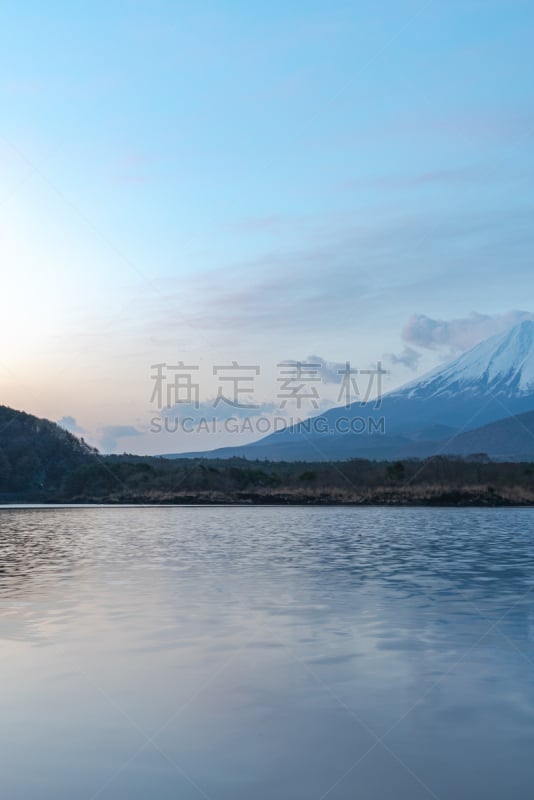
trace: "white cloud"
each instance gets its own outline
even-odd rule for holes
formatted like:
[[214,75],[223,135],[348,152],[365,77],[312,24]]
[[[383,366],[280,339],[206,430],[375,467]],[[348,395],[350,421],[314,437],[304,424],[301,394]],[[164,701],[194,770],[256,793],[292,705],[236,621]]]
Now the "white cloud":
[[82,434],[86,432],[77,422],[75,418],[71,416],[65,416],[58,420],[57,421],[57,425],[74,434]]
[[137,437],[143,435],[144,432],[130,425],[112,425],[103,427],[100,432],[101,438],[100,443],[104,451],[109,453],[115,451],[119,440],[124,438]]
[[288,360],[284,363],[290,365],[295,365],[300,364],[306,371],[307,376],[320,379],[323,384],[336,384],[341,383],[343,376],[346,366],[346,362],[337,362],[329,361],[318,355],[312,354],[303,359]]
[[[197,421],[207,418],[222,421],[235,417],[239,418],[252,417],[273,413],[277,408],[275,403],[257,403],[252,398],[248,401],[241,397],[239,406],[223,400],[219,401],[214,397],[196,405],[192,403],[180,403],[168,408],[166,407],[160,411],[161,417],[174,418],[186,418]],[[250,401],[250,406],[245,405]]]
[[421,357],[421,353],[409,346],[405,346],[399,354],[391,353],[386,353],[384,356],[392,365],[403,365],[410,369],[415,371],[419,364]]
[[493,335],[504,332],[525,319],[534,319],[534,313],[520,310],[512,310],[503,314],[497,315],[488,315],[474,312],[467,317],[449,320],[435,319],[422,314],[413,314],[401,333],[403,340],[410,345],[432,350],[444,348],[453,353],[467,350]]

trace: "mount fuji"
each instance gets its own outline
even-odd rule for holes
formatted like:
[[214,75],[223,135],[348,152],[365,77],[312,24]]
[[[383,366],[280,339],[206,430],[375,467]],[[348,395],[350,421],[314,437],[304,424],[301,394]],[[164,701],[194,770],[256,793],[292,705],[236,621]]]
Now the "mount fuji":
[[507,332],[492,337],[480,343],[445,366],[436,369],[419,379],[388,395],[389,398],[402,397],[419,400],[427,400],[438,397],[453,397],[469,395],[501,397],[507,400],[534,395],[534,321],[525,320]]
[[[375,408],[375,404],[355,402],[348,407],[335,407],[315,418],[311,428],[307,421],[269,435],[258,442],[238,447],[228,447],[206,453],[181,454],[224,458],[237,456],[253,459],[289,460],[340,460],[357,457],[377,459],[424,457],[436,452],[465,452],[466,441],[477,442],[479,451],[489,452],[482,445],[492,440],[492,436],[461,437],[467,432],[486,427],[497,421],[534,411],[534,321],[525,320],[510,330],[482,342],[449,363],[402,387],[383,396],[380,408]],[[358,419],[385,419],[385,433],[340,433],[340,421]],[[534,438],[526,447],[534,455]]]

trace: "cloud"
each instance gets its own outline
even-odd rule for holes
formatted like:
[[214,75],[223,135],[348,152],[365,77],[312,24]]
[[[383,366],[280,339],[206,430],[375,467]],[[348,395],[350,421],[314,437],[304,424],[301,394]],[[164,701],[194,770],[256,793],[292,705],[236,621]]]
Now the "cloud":
[[467,183],[486,183],[501,177],[506,177],[508,173],[496,170],[494,166],[486,166],[479,164],[474,165],[454,167],[443,169],[437,169],[411,174],[393,174],[370,177],[362,177],[346,181],[341,184],[340,188],[345,189],[373,188],[388,189],[405,189],[431,185],[453,185]]
[[328,361],[317,355],[309,355],[302,363],[319,365],[318,370],[318,375],[320,375],[322,382],[326,384],[338,384],[344,379],[342,374],[346,368],[346,362],[336,362]]
[[[375,321],[377,305],[407,293],[427,296],[441,286],[442,277],[451,283],[451,277],[472,293],[480,275],[495,277],[502,274],[503,250],[510,258],[512,234],[516,244],[509,272],[517,274],[529,256],[532,243],[530,216],[514,211],[513,215],[489,212],[441,214],[437,220],[432,214],[399,214],[379,221],[343,215],[317,221],[322,233],[307,236],[299,246],[293,247],[283,243],[257,257],[201,273],[179,287],[162,287],[163,302],[157,304],[159,330],[164,326],[178,326],[176,309],[180,310],[179,321],[207,339],[212,333],[217,335],[216,343],[272,331],[276,335],[308,334],[360,327],[363,321]],[[464,264],[472,259],[474,249],[480,259],[482,243],[486,252],[484,267],[472,268],[467,276]]]
[[[222,281],[218,275],[210,284],[210,292],[200,292],[201,301],[200,306],[193,301],[189,319],[202,330],[243,331],[250,333],[274,329],[287,331],[316,329],[317,325],[338,321],[340,313],[348,313],[356,297],[360,298],[366,295],[367,289],[353,270],[341,263],[343,256],[337,253],[319,250],[289,255],[274,254],[251,264],[251,269],[226,277]],[[341,298],[337,282],[324,279],[325,264],[329,265],[330,272],[345,280],[346,292]]]
[[86,432],[81,426],[79,426],[75,418],[71,416],[65,416],[57,421],[57,425],[74,434],[82,434]]
[[413,314],[402,331],[402,338],[407,344],[431,350],[445,348],[452,353],[464,351],[472,347],[491,336],[505,331],[522,321],[528,319],[534,320],[534,313],[520,310],[512,310],[500,315],[487,315],[474,312],[467,317],[449,320],[435,319],[422,314]]
[[383,119],[380,124],[359,125],[357,129],[345,129],[334,137],[334,143],[349,144],[360,144],[365,141],[389,140],[394,136],[397,143],[405,141],[437,141],[441,140],[472,143],[476,141],[481,144],[514,140],[522,136],[532,127],[533,117],[531,109],[525,111],[485,110],[473,108],[469,110],[460,110],[456,113],[447,112],[437,113],[431,109],[408,111]]
[[215,406],[216,398],[209,399],[201,403],[196,407],[194,403],[179,403],[169,408],[165,407],[160,411],[161,417],[182,419],[187,418],[197,422],[203,419],[223,421],[233,418],[245,418],[271,414],[277,409],[276,403],[257,403],[253,398],[249,399],[252,407],[245,407],[246,399],[243,395],[240,399],[241,406],[234,406],[221,400]]
[[129,438],[143,435],[144,432],[130,425],[113,425],[103,427],[100,431],[101,440],[100,441],[103,450],[107,452],[113,452],[116,448],[119,440],[123,438]]
[[409,346],[405,346],[400,354],[386,353],[384,356],[392,365],[402,365],[407,367],[412,370],[416,370],[419,364],[421,357],[421,353]]

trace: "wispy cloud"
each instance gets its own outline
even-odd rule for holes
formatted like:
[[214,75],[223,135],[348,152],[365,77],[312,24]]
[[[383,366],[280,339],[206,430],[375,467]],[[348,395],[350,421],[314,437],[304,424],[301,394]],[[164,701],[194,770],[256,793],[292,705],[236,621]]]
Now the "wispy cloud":
[[355,130],[345,130],[334,139],[339,143],[351,144],[374,140],[389,140],[393,137],[399,142],[408,139],[412,142],[423,140],[426,144],[433,140],[444,140],[448,142],[488,144],[513,140],[523,135],[531,129],[534,119],[531,109],[501,110],[491,110],[481,107],[468,110],[436,112],[430,108],[422,108],[388,117],[380,124],[361,125]]
[[250,406],[246,406],[246,399],[240,398],[240,405],[236,405],[223,401],[217,402],[217,398],[212,398],[196,405],[192,403],[180,403],[168,408],[161,409],[161,416],[172,419],[177,418],[182,419],[186,418],[196,421],[204,419],[223,421],[233,418],[245,418],[271,414],[279,407],[274,403],[257,403],[251,399]]
[[[256,333],[331,330],[342,324],[346,331],[354,323],[374,316],[381,299],[390,297],[400,287],[410,287],[428,280],[428,262],[433,260],[443,264],[447,258],[456,259],[463,248],[472,248],[477,236],[496,236],[506,222],[489,214],[464,215],[436,218],[424,216],[401,216],[373,225],[344,220],[345,228],[333,223],[329,234],[324,230],[321,242],[312,242],[301,248],[282,248],[264,253],[261,257],[205,274],[189,285],[175,305],[187,307],[187,319],[201,331],[219,331],[225,336],[238,331],[250,335]],[[435,284],[441,278],[437,266],[431,279]],[[486,270],[493,269],[488,261]]]
[[502,177],[509,177],[509,172],[502,170],[496,170],[495,165],[485,165],[479,164],[461,166],[442,169],[432,169],[411,174],[392,174],[362,177],[344,181],[339,187],[343,189],[375,188],[380,189],[405,189],[436,185],[455,185],[465,183],[474,183],[478,184],[490,182]]
[[405,346],[401,352],[397,354],[393,353],[386,353],[383,358],[394,365],[402,365],[414,371],[418,368],[421,357],[421,353],[409,346]]
[[534,319],[534,312],[512,310],[504,314],[490,315],[474,312],[467,317],[449,320],[435,319],[423,314],[413,314],[401,333],[403,340],[409,344],[432,350],[443,348],[453,352],[464,351],[493,335],[507,330],[525,319]]
[[309,355],[304,361],[304,363],[318,365],[318,375],[320,373],[321,381],[326,384],[339,384],[343,379],[342,373],[346,370],[346,362],[335,362],[326,360],[320,356],[316,355]]

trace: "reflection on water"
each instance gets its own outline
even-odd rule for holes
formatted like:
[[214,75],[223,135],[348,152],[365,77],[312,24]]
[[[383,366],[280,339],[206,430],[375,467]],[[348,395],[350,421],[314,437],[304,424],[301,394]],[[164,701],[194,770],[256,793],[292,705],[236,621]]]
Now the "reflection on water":
[[455,798],[525,798],[534,782],[534,512],[530,510],[271,508],[0,509],[0,655],[1,673],[0,794],[7,798],[134,800],[148,797],[221,800],[307,800]]

